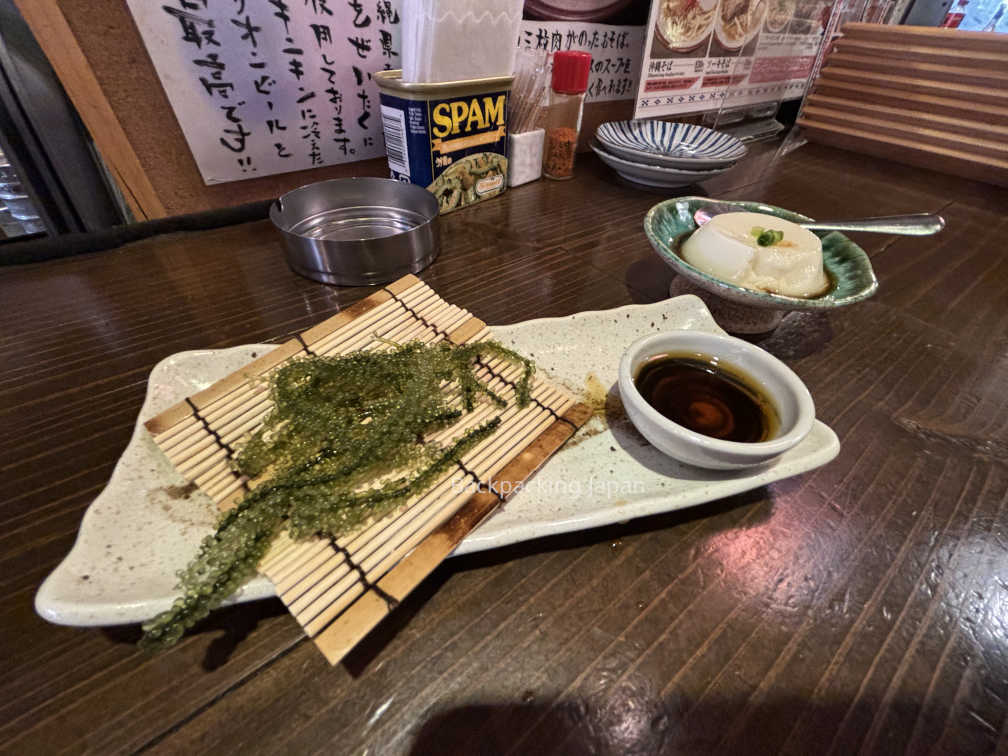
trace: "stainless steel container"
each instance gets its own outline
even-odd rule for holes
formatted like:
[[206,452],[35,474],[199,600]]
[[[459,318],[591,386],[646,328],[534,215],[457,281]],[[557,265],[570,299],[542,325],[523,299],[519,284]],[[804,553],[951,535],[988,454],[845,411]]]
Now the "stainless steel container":
[[348,178],[323,181],[301,187],[283,195],[270,208],[270,219],[284,237],[288,264],[296,272],[313,280],[336,285],[378,285],[424,269],[436,258],[439,246],[437,219],[438,203],[434,196],[421,187],[389,179],[375,178]]

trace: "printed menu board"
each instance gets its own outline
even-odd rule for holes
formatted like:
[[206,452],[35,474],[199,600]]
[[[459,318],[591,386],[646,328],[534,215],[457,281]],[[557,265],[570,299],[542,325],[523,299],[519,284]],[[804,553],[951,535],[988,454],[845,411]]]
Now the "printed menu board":
[[832,0],[654,0],[648,22],[644,58],[635,110],[636,118],[700,112],[720,108],[750,105],[801,96],[819,47]]

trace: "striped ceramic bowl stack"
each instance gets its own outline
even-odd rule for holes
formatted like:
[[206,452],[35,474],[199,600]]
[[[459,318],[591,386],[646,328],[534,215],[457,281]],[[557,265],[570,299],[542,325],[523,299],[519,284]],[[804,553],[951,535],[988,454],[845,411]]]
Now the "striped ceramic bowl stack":
[[644,185],[659,187],[677,187],[699,182],[728,171],[747,152],[747,148],[737,137],[698,125],[650,120],[631,120],[604,123],[599,126],[591,146],[601,159],[626,180]]

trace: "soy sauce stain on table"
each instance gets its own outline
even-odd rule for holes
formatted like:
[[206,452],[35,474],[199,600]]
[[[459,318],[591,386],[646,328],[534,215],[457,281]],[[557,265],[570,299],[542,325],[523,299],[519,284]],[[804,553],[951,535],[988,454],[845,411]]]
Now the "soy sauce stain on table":
[[779,427],[778,414],[773,404],[755,385],[755,381],[736,368],[725,365],[715,358],[699,353],[676,354],[668,353],[654,356],[642,365],[635,379],[635,385],[647,402],[665,417],[695,432],[722,440],[741,442],[759,442],[773,438]]

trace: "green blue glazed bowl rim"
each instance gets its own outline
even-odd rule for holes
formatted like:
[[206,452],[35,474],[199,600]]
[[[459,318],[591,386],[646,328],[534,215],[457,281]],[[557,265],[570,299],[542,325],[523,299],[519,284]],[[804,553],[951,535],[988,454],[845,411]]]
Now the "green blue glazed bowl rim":
[[[703,287],[732,300],[756,306],[791,310],[804,309],[824,309],[849,305],[870,298],[877,290],[878,284],[867,253],[858,245],[847,237],[837,232],[817,233],[824,241],[824,267],[832,283],[830,290],[818,297],[804,298],[787,296],[745,288],[715,277],[696,268],[684,260],[655,227],[656,220],[674,208],[678,209],[684,202],[689,206],[688,222],[684,224],[684,234],[697,228],[692,216],[694,211],[702,206],[713,202],[734,206],[740,211],[759,212],[774,215],[797,223],[810,222],[812,218],[787,209],[759,202],[715,199],[708,197],[686,196],[665,200],[651,207],[644,219],[644,230],[655,250],[671,267]],[[842,246],[847,263],[853,265],[864,284],[844,291],[837,297],[841,284],[839,265],[831,251]]]

